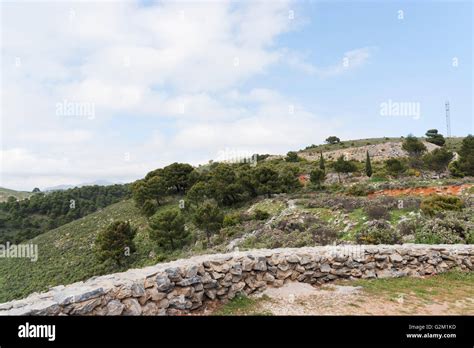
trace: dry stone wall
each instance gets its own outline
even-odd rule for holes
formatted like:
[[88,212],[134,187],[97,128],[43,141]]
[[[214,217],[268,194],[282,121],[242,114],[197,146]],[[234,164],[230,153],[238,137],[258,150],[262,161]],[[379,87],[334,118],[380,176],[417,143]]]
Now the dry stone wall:
[[456,268],[465,271],[472,271],[474,260],[474,245],[422,245],[407,244],[403,245],[357,246],[334,246],[285,249],[259,250],[200,256],[140,269],[133,269],[126,272],[91,278],[87,281],[51,288],[48,292],[40,294],[35,293],[24,299],[0,304],[0,315],[172,315],[188,313],[201,308],[206,301],[231,299],[240,293],[249,294],[263,290],[267,287],[280,287],[286,282],[295,281],[308,283],[316,285],[337,279],[378,278],[433,275]]

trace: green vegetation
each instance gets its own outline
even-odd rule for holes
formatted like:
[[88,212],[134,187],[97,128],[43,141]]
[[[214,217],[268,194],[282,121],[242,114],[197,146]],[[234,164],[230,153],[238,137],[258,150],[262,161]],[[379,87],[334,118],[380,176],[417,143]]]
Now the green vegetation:
[[220,307],[213,315],[222,316],[247,315],[271,315],[271,313],[264,311],[263,312],[258,309],[259,304],[265,301],[270,301],[269,297],[264,295],[259,298],[251,298],[244,295],[239,294],[231,300],[225,304]]
[[95,250],[98,260],[103,262],[108,261],[112,261],[119,265],[123,265],[127,259],[136,249],[133,240],[136,234],[137,229],[131,226],[129,222],[119,221],[115,221],[102,231],[98,235],[95,242]]
[[429,216],[433,216],[439,213],[446,211],[461,211],[464,206],[463,201],[459,197],[453,196],[449,196],[433,195],[423,200],[420,207],[423,212]]
[[430,129],[425,134],[427,138],[426,141],[434,144],[439,146],[443,146],[444,145],[446,141],[443,135],[439,133],[437,129]]
[[365,171],[366,175],[370,178],[372,176],[373,172],[371,163],[369,153],[367,150],[366,156]]
[[366,280],[354,280],[353,285],[363,287],[364,292],[376,296],[383,296],[392,299],[398,298],[402,295],[406,298],[414,296],[430,302],[438,298],[444,300],[451,299],[456,300],[463,297],[472,297],[474,294],[474,272],[468,272],[453,271],[423,278],[407,277]]
[[321,187],[321,185],[325,178],[325,173],[323,170],[319,169],[314,169],[310,174],[310,180],[313,185],[315,185],[316,188],[320,189]]
[[329,136],[325,141],[329,144],[335,144],[340,143],[340,139],[338,137],[334,136]]
[[16,201],[17,200],[22,200],[28,198],[32,195],[33,195],[33,192],[19,191],[9,189],[0,187],[0,202],[5,202],[7,201],[9,197],[14,197]]
[[176,208],[159,212],[150,219],[150,238],[159,244],[158,245],[168,249],[174,250],[183,246],[189,238],[189,233],[185,227],[185,220],[182,214]]
[[40,192],[34,194],[28,198],[19,201],[13,200],[9,200],[0,204],[0,243],[5,243],[9,241],[12,243],[19,243],[45,232],[87,215],[100,209],[124,199],[129,195],[129,189],[128,185],[112,185],[108,186],[87,186],[61,191],[56,191],[45,194]]

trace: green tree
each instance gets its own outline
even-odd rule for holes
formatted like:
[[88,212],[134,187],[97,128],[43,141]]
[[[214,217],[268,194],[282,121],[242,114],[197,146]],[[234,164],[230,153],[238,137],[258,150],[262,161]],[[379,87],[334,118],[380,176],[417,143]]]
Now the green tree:
[[279,190],[279,186],[280,182],[278,173],[274,170],[269,167],[265,166],[255,168],[257,169],[254,172],[255,177],[257,186],[257,192],[260,194],[264,194],[270,197],[272,193],[277,193]]
[[369,177],[371,177],[373,173],[372,169],[371,162],[369,154],[369,153],[367,150],[366,156],[366,160],[365,167],[366,175]]
[[146,192],[147,198],[154,199],[158,205],[162,204],[160,202],[165,195],[166,195],[168,188],[168,187],[167,183],[165,179],[159,176],[154,176],[149,179],[145,182],[146,188]]
[[141,213],[147,217],[149,217],[153,215],[156,212],[157,208],[157,204],[155,200],[147,199],[144,203],[140,209]]
[[156,213],[150,220],[150,228],[149,234],[151,239],[157,242],[160,246],[174,250],[184,245],[189,237],[189,233],[185,227],[185,219],[179,211],[172,209]]
[[450,161],[453,159],[454,155],[453,153],[448,151],[444,148],[439,148],[434,150],[430,153],[425,154],[423,158],[424,163],[429,169],[434,171],[438,173],[438,174],[446,170]]
[[405,171],[405,167],[401,161],[395,158],[392,158],[385,161],[385,168],[388,174],[397,177],[402,173]]
[[409,156],[414,157],[420,157],[427,149],[425,145],[418,139],[414,136],[410,134],[404,139],[404,141],[402,145],[402,149],[408,152]]
[[97,258],[101,261],[112,260],[118,265],[122,265],[129,255],[135,251],[135,245],[133,241],[136,234],[137,229],[131,226],[129,222],[117,221],[112,223],[106,228],[98,233],[95,243],[95,250]]
[[173,187],[178,194],[184,194],[188,188],[192,186],[194,177],[192,174],[194,169],[191,165],[184,163],[174,163],[163,168],[162,176],[166,181],[168,186]]
[[33,193],[37,193],[41,192],[39,188],[35,187],[32,191]]
[[445,140],[443,135],[439,133],[437,129],[431,129],[426,132],[427,141],[426,139],[426,141],[434,144],[439,146],[443,146],[445,144]]
[[298,181],[298,176],[297,169],[295,168],[285,168],[280,172],[279,176],[280,182],[280,189],[284,192],[288,193],[293,192],[298,189],[301,188],[301,184],[299,180]]
[[292,151],[290,151],[289,153],[288,151],[286,158],[284,159],[288,162],[298,162],[300,160],[298,154],[296,152]]
[[338,137],[334,136],[329,136],[325,141],[329,144],[333,144],[340,143],[340,139]]
[[459,166],[464,175],[474,176],[474,135],[469,135],[463,139],[462,143],[461,148],[458,153],[459,153]]
[[325,173],[323,170],[319,169],[315,169],[310,172],[310,182],[316,186],[317,188],[321,188],[321,184],[325,179]]
[[414,136],[410,134],[404,140],[402,145],[402,149],[408,152],[409,158],[409,163],[410,167],[415,168],[421,168],[423,164],[421,157],[427,150],[426,146],[418,139]]
[[324,159],[323,154],[321,151],[320,153],[319,167],[324,173],[325,169],[325,163]]
[[347,174],[353,172],[355,172],[357,169],[354,163],[351,162],[344,159],[344,156],[341,155],[336,161],[333,166],[334,166],[334,169],[338,175],[339,181],[341,183],[341,179],[340,174],[342,173]]
[[219,231],[223,223],[224,215],[216,203],[209,200],[198,206],[193,216],[193,221],[196,226],[200,229],[204,230],[209,245],[211,236]]

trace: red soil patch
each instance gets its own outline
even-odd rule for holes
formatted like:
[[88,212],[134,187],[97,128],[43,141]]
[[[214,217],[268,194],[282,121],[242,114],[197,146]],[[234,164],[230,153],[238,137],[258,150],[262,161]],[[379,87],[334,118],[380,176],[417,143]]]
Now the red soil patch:
[[442,186],[426,187],[413,188],[399,189],[390,189],[377,191],[372,193],[368,195],[368,197],[385,196],[394,196],[411,195],[428,196],[433,194],[444,195],[454,195],[456,196],[461,194],[463,190],[468,189],[474,185],[470,184],[463,184],[461,185]]

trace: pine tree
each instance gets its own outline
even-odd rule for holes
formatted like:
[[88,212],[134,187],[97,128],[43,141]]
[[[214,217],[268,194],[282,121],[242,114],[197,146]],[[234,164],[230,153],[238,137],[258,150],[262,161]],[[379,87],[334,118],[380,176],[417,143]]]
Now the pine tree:
[[369,177],[371,177],[373,172],[372,173],[372,169],[369,153],[367,150],[366,161],[366,175]]
[[322,152],[320,154],[319,168],[324,172],[325,170],[325,165],[324,158]]

